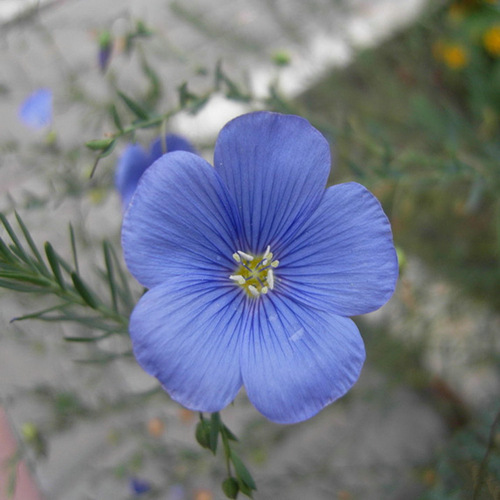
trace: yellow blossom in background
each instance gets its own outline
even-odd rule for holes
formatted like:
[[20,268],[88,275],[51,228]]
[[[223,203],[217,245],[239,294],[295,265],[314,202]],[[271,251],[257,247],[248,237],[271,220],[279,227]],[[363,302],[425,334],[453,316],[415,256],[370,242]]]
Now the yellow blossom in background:
[[453,70],[457,70],[461,69],[467,65],[468,59],[467,54],[465,50],[461,45],[457,44],[446,44],[442,50],[441,57],[443,61],[449,68]]
[[468,63],[468,56],[464,47],[456,43],[448,43],[441,41],[437,41],[433,46],[433,54],[436,59],[445,63],[450,69],[457,70],[462,69]]
[[485,32],[482,39],[484,47],[489,53],[495,57],[500,57],[500,24],[492,27]]

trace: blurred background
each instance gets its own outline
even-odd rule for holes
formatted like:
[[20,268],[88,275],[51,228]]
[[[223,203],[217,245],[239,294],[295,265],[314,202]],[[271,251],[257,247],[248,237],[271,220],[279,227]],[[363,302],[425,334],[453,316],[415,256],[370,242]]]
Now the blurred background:
[[[397,293],[380,311],[356,319],[366,343],[367,361],[360,380],[349,394],[307,422],[291,426],[274,425],[259,414],[242,394],[221,415],[240,440],[238,448],[257,484],[256,499],[324,500],[500,499],[500,2],[493,0],[426,1],[422,0],[291,0],[219,1],[0,0],[0,209],[14,227],[18,211],[38,246],[48,240],[68,261],[77,245],[81,274],[104,296],[102,240],[115,246],[118,261],[122,209],[112,181],[117,160],[129,141],[137,141],[145,147],[160,134],[175,132],[187,137],[210,162],[216,133],[231,117],[258,108],[303,115],[329,139],[334,160],[330,183],[358,181],[379,197],[392,224],[401,270]],[[90,500],[115,499],[207,500],[224,498],[219,486],[226,473],[223,460],[198,447],[193,434],[199,417],[174,404],[134,362],[126,336],[97,338],[91,321],[10,321],[54,304],[49,297],[0,289],[0,488],[0,499]],[[19,112],[24,102],[39,88],[50,93],[50,114],[40,123]],[[143,114],[147,117],[172,112],[155,126],[124,134],[120,130]],[[85,143],[105,138],[110,143],[91,149]],[[131,293],[137,301],[141,291],[131,280]]]

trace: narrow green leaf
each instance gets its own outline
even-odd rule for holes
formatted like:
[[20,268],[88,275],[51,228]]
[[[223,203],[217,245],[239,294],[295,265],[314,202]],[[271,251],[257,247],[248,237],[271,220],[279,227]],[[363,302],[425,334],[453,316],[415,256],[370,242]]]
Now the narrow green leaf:
[[95,342],[107,338],[113,334],[115,332],[105,332],[104,334],[94,337],[66,337],[68,336],[63,337],[65,341],[72,342],[77,342],[84,343]]
[[111,326],[98,318],[91,318],[70,314],[65,314],[63,315],[41,316],[34,319],[46,322],[69,322],[78,323],[87,327],[91,329],[104,331],[112,334],[125,332],[125,329],[122,327]]
[[143,71],[145,75],[148,79],[150,83],[150,87],[147,93],[147,101],[152,105],[156,103],[161,96],[162,92],[161,83],[160,79],[158,75],[148,63],[143,55],[141,66]]
[[10,249],[5,243],[1,237],[0,240],[0,253],[4,260],[10,263],[16,262],[16,258],[15,257],[12,253]]
[[52,246],[49,242],[46,242],[44,246],[46,255],[51,268],[55,278],[60,288],[64,290],[66,287],[64,280],[62,276],[61,270],[58,257],[54,250]]
[[145,120],[149,119],[149,113],[138,103],[129,97],[121,91],[117,91],[119,96],[130,110],[140,119]]
[[246,486],[252,490],[257,490],[256,485],[253,478],[248,470],[236,453],[233,451],[231,451],[231,460],[234,466],[238,479],[242,481]]
[[57,253],[57,251],[53,249],[53,247],[52,246],[53,253],[57,259],[57,260],[61,267],[65,271],[69,274],[73,273],[73,269],[71,266],[61,255]]
[[71,277],[75,288],[82,298],[87,305],[94,309],[98,309],[98,302],[93,294],[84,283],[80,276],[74,272],[72,272]]
[[121,291],[120,295],[125,305],[127,310],[126,312],[130,311],[134,305],[134,299],[131,292],[129,282],[129,278],[123,268],[121,262],[118,257],[113,247],[109,245],[109,250],[113,258],[118,275],[120,279],[120,291]]
[[33,266],[33,264],[31,260],[28,256],[16,234],[12,228],[4,214],[0,212],[0,220],[5,228],[15,246],[18,256],[25,262]]
[[112,117],[114,123],[117,129],[121,132],[123,132],[123,127],[121,119],[114,104],[113,103],[110,107],[110,113]]
[[179,99],[181,107],[185,107],[191,102],[197,99],[197,96],[189,91],[187,87],[187,82],[184,82],[178,87]]
[[220,90],[222,82],[224,83],[227,89],[226,92],[226,98],[238,101],[247,102],[251,99],[249,95],[243,93],[240,89],[237,84],[234,83],[232,79],[229,78],[223,70],[222,67],[221,61],[218,61],[215,72],[215,85],[217,90]]
[[220,430],[220,426],[221,422],[219,412],[211,413],[210,428],[210,439],[209,437],[210,448],[215,456],[217,450],[218,438]]
[[112,140],[106,147],[101,150],[99,154],[95,160],[90,173],[89,178],[92,178],[97,168],[99,162],[102,158],[106,157],[111,154],[115,147],[117,142],[116,140]]
[[73,259],[74,268],[77,274],[79,274],[79,270],[77,254],[75,238],[74,230],[72,225],[70,222],[69,226],[69,230],[71,247]]
[[98,357],[89,359],[75,360],[77,362],[83,364],[102,364],[126,357],[133,357],[133,351],[127,351],[123,353],[104,355]]
[[45,314],[58,310],[60,310],[68,306],[67,302],[62,304],[60,304],[42,310],[21,316],[13,318],[10,321],[11,323],[19,321],[22,321],[30,319],[37,319]]
[[30,233],[23,221],[16,210],[15,212],[15,216],[18,223],[22,231],[26,241],[33,253],[38,263],[38,266],[41,272],[47,276],[51,275],[50,274],[36,245],[32,238]]
[[[16,270],[10,271],[5,271],[0,271],[0,276],[9,280],[14,281],[18,281],[26,283],[30,283],[44,288],[52,288],[53,282],[47,278],[43,276],[31,274],[27,274],[23,271]],[[32,291],[40,291],[38,288]]]
[[218,60],[215,67],[215,82],[214,87],[215,85],[215,90],[220,90],[221,84],[224,80],[224,77],[222,67],[222,61]]
[[103,250],[106,269],[108,282],[112,301],[113,310],[118,311],[116,282],[115,282],[113,266],[111,255],[109,247],[110,247],[109,242],[105,240],[103,243]]
[[26,285],[22,285],[8,280],[0,279],[0,288],[4,288],[19,292],[28,293],[39,292],[41,288],[35,288],[32,286]]
[[210,98],[210,96],[201,96],[203,97],[198,97],[192,101],[191,102],[187,108],[188,112],[193,115],[199,112],[208,102]]

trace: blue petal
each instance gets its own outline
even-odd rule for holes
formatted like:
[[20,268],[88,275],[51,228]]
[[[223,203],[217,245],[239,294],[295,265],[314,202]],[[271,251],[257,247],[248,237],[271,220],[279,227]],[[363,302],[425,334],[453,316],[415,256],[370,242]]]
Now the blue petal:
[[165,144],[162,144],[162,140],[158,138],[153,141],[150,148],[151,156],[151,163],[167,152],[180,151],[184,151],[193,153],[198,154],[196,149],[194,147],[188,140],[181,136],[174,134],[167,134],[165,138]]
[[310,418],[327,405],[345,394],[357,380],[365,358],[364,346],[357,327],[351,320],[322,311],[313,310],[290,300],[281,298],[277,293],[261,298],[260,307],[256,307],[253,315],[251,329],[242,346],[242,375],[249,399],[262,414],[271,420],[280,423],[294,423]]
[[364,187],[356,183],[347,183],[328,188],[318,209],[304,227],[300,234],[286,245],[286,249],[280,257],[280,263],[275,275],[283,293],[316,307],[327,309],[336,314],[347,316],[362,314],[378,309],[390,298],[394,291],[398,274],[398,264],[389,222],[376,198]]
[[190,275],[167,279],[163,284],[147,292],[141,299],[131,315],[130,331],[134,353],[139,363],[145,371],[157,378],[172,398],[191,410],[211,412],[219,411],[233,400],[241,386],[239,359],[240,332],[242,316],[239,312],[244,296],[230,283],[223,285],[212,280],[210,274]]
[[52,90],[41,88],[32,93],[22,104],[19,111],[19,116],[25,125],[32,127],[36,129],[40,129],[50,124],[52,120]]
[[[115,176],[115,185],[121,197],[124,209],[126,209],[145,170],[164,154],[163,150],[164,146],[160,138],[156,138],[151,144],[149,154],[138,144],[129,145],[125,150],[119,160]],[[185,151],[197,154],[197,152],[193,145],[183,137],[173,134],[167,134],[165,139],[166,141],[166,148],[168,152],[178,151]]]
[[144,172],[152,163],[149,156],[139,144],[133,144],[127,146],[119,159],[116,170],[115,177],[115,186],[122,200],[122,204],[125,209],[128,206],[140,179]]
[[319,204],[330,169],[330,150],[326,139],[304,119],[296,116],[265,112],[257,112],[241,116],[228,123],[221,131],[215,147],[214,164],[236,202],[243,222],[247,247],[240,250],[261,254],[269,244],[274,253],[279,248],[281,240],[286,236],[290,237],[311,214]]
[[176,151],[163,156],[147,169],[141,180],[124,218],[122,233],[122,245],[128,268],[139,282],[149,288],[159,284],[173,275],[211,271],[214,278],[218,278],[225,282],[234,271],[235,265],[232,254],[241,247],[238,237],[240,231],[235,206],[216,171],[202,158],[191,153]]

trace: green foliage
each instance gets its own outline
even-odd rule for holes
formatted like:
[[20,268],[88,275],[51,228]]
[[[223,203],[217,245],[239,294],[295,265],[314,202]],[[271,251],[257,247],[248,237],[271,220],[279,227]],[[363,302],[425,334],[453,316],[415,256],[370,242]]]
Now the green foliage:
[[[434,12],[414,26],[376,49],[362,52],[354,64],[344,70],[335,72],[318,85],[305,93],[299,100],[301,114],[308,116],[325,135],[335,139],[336,181],[358,180],[369,187],[381,200],[391,220],[396,243],[407,252],[417,254],[437,269],[478,297],[500,309],[500,206],[497,195],[500,189],[500,172],[497,161],[500,156],[499,128],[500,106],[484,93],[490,111],[485,114],[465,97],[463,85],[470,80],[443,67],[433,54],[433,42],[440,32],[441,12]],[[474,67],[470,71],[482,72]]]
[[[215,455],[217,452],[219,437],[221,438],[224,452],[228,476],[223,482],[221,487],[227,498],[237,498],[239,492],[251,498],[252,492],[257,489],[254,479],[249,471],[235,451],[231,444],[237,441],[236,437],[222,421],[220,415],[217,411],[216,413],[211,414],[209,421],[200,412],[200,421],[197,426],[195,435],[198,442],[201,446],[208,449]],[[234,468],[234,477],[232,470]]]
[[[25,241],[25,245],[4,214],[0,213],[0,221],[10,239],[10,244],[0,237],[0,287],[20,292],[51,296],[56,299],[56,304],[41,310],[13,318],[12,322],[35,319],[47,322],[75,322],[91,329],[105,332],[98,336],[80,337],[68,337],[67,340],[74,342],[91,342],[101,340],[111,335],[127,333],[128,315],[134,302],[126,283],[126,276],[108,241],[103,243],[103,255],[106,270],[103,274],[103,280],[109,291],[111,305],[104,301],[93,291],[80,275],[73,230],[70,225],[70,239],[73,252],[73,266],[57,253],[48,241],[44,246],[46,261],[43,257],[20,216],[16,213],[16,218]],[[120,280],[115,279],[118,273]]]
[[480,421],[465,428],[455,435],[445,449],[437,464],[435,477],[433,486],[422,496],[420,500],[446,500],[450,499],[463,500],[494,500],[500,497],[500,412],[493,418],[493,422],[485,416]]

